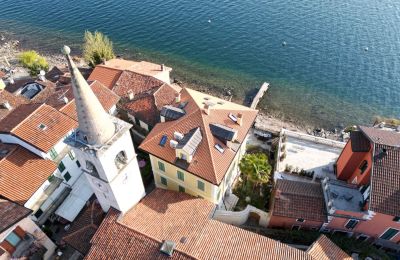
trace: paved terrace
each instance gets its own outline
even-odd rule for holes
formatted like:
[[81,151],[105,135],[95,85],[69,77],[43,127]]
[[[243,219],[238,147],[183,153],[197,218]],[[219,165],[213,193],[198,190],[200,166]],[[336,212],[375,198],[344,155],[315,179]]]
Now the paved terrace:
[[[336,179],[333,169],[333,165],[336,161],[344,147],[345,143],[295,132],[284,129],[281,132],[281,136],[277,158],[280,158],[284,151],[281,151],[281,147],[285,145],[286,156],[283,161],[277,160],[277,165],[274,179],[281,178],[300,181],[308,180],[307,178],[286,174],[284,172],[287,165],[291,165],[293,169],[297,167],[299,170],[303,169],[307,171],[315,171],[314,178],[321,178],[328,177],[331,179]],[[286,141],[283,143],[283,136],[286,136]]]

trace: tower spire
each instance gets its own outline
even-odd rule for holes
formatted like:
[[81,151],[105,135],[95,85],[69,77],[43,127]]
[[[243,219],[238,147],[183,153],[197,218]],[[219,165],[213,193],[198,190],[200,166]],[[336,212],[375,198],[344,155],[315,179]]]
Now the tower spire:
[[70,48],[67,46],[63,46],[62,52],[66,57],[69,69],[71,75],[71,79],[75,101],[80,133],[80,137],[82,137],[83,141],[90,145],[101,145],[107,142],[115,133],[115,125],[110,117],[106,112],[99,101],[71,58],[70,53]]

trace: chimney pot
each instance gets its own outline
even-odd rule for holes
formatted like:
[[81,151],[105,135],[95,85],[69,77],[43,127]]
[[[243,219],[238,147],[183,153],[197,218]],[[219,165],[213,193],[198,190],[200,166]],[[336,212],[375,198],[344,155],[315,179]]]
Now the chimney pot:
[[242,113],[238,113],[237,118],[237,122],[236,123],[241,126],[242,126],[243,120],[243,114]]
[[175,95],[175,99],[176,103],[179,103],[181,100],[181,93],[176,93]]
[[133,100],[134,98],[134,94],[132,90],[129,90],[128,92],[128,96],[129,100]]
[[178,143],[178,142],[174,140],[170,140],[170,147],[174,149],[177,147]]

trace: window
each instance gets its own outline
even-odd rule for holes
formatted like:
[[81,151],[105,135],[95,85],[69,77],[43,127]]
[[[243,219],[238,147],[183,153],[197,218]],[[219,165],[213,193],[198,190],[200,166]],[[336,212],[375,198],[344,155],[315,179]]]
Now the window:
[[165,171],[165,165],[161,162],[159,160],[158,165],[159,170],[163,171],[164,173]]
[[395,216],[393,219],[393,221],[398,222],[400,222],[400,216]]
[[60,164],[58,166],[59,171],[62,173],[65,169],[65,164],[64,166],[63,162],[60,162]]
[[382,239],[389,240],[393,238],[399,231],[399,230],[392,228],[390,228],[384,232],[380,237]]
[[86,161],[86,168],[87,170],[92,176],[99,177],[98,171],[97,170],[93,163],[89,161]]
[[301,222],[302,223],[306,221],[302,218],[298,218],[297,220],[296,218],[296,222]]
[[197,188],[200,190],[204,191],[205,190],[205,186],[204,182],[203,182],[199,180],[197,182]]
[[161,176],[160,179],[161,177],[161,183],[166,186],[167,186],[167,179],[166,178]]
[[6,239],[5,240],[10,243],[13,247],[16,247],[17,245],[21,240],[21,239],[16,233],[12,232],[6,237]]
[[43,211],[39,208],[35,214],[33,215],[37,218],[39,218],[43,213]]
[[69,172],[65,172],[67,173],[63,176],[64,178],[67,182],[71,179],[71,174],[70,176]]
[[357,238],[357,240],[362,241],[364,241],[368,239],[368,236],[364,235],[359,235]]
[[80,169],[81,166],[80,162],[77,160],[76,163],[76,164]]
[[365,160],[364,160],[359,167],[360,171],[360,174],[363,174],[368,167],[368,162]]
[[177,176],[179,180],[184,181],[184,173],[180,171],[177,171]]
[[49,152],[51,158],[53,159],[57,158],[58,155],[54,148],[52,148]]
[[124,151],[120,151],[116,156],[114,161],[117,168],[120,169],[127,163],[127,157],[125,152]]
[[185,188],[179,185],[179,192],[183,192],[184,193],[185,192]]
[[74,160],[75,159],[75,155],[73,151],[72,150],[68,152],[68,154],[71,160]]
[[359,221],[354,219],[350,219],[346,224],[345,227],[348,229],[352,229],[357,225]]

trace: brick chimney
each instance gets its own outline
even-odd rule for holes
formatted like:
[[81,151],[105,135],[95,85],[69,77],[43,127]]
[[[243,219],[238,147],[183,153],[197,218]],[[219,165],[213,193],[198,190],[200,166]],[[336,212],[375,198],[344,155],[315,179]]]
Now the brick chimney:
[[243,119],[243,114],[242,113],[238,113],[237,118],[237,122],[236,123],[241,126],[242,126],[242,125],[243,121],[242,123]]

